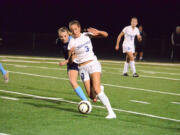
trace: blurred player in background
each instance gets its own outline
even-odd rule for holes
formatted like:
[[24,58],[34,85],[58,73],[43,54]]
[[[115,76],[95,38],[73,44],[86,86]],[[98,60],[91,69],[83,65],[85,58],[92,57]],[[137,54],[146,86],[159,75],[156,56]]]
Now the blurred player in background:
[[108,33],[103,31],[100,31],[96,29],[92,28],[86,29],[89,31],[87,32],[81,33],[81,26],[79,22],[75,20],[69,23],[69,29],[71,30],[73,38],[70,41],[68,47],[68,49],[72,51],[73,50],[77,56],[73,61],[77,63],[79,68],[80,75],[86,89],[87,93],[90,93],[91,89],[92,91],[91,87],[93,88],[101,102],[104,104],[108,111],[108,115],[106,117],[107,119],[111,119],[116,118],[116,115],[112,109],[108,98],[104,92],[102,91],[100,86],[101,82],[101,65],[98,61],[93,51],[93,48],[90,37],[96,37],[98,36],[103,37],[107,37],[108,35]]
[[177,26],[175,32],[172,33],[171,37],[172,49],[171,56],[171,60],[174,61],[176,59],[180,59],[180,53],[179,55],[180,49],[180,26]]
[[1,63],[0,64],[0,70],[3,76],[5,83],[8,83],[9,79],[9,74],[3,67]]
[[65,60],[60,62],[59,64],[60,66],[67,65],[67,70],[70,83],[72,86],[77,95],[79,96],[81,100],[87,100],[87,99],[81,87],[78,85],[77,81],[78,77],[78,73],[79,69],[78,70],[78,65],[75,63],[74,62],[70,63],[69,60],[68,44],[71,38],[69,30],[65,27],[62,27],[58,29],[58,33],[59,37],[56,41],[56,42],[60,47],[63,52]]
[[[140,61],[143,61],[144,50],[146,42],[146,34],[143,29],[143,27],[141,24],[138,28],[142,39],[140,42],[136,37],[135,40],[135,58]],[[138,57],[140,58],[137,58]]]
[[139,41],[141,41],[141,38],[140,33],[137,27],[136,27],[138,23],[138,22],[137,18],[133,17],[131,20],[131,24],[130,26],[126,26],[119,35],[117,39],[116,46],[115,45],[115,50],[119,50],[119,44],[122,37],[124,36],[124,39],[122,47],[123,49],[123,53],[126,53],[126,61],[124,65],[123,76],[128,76],[127,71],[128,73],[129,64],[133,73],[133,77],[139,77],[139,76],[136,72],[134,57],[135,50],[134,41],[136,35]]

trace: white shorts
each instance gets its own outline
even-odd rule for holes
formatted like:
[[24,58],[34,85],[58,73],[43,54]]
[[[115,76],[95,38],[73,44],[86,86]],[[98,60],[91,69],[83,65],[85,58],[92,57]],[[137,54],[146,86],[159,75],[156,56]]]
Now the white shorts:
[[79,69],[79,73],[82,80],[83,81],[91,80],[90,79],[90,74],[94,73],[95,72],[100,72],[101,74],[101,65],[99,61],[95,60],[93,60],[93,61],[83,66],[78,67]]
[[133,46],[125,45],[121,46],[123,47],[123,53],[125,53],[130,52],[135,53],[135,47]]

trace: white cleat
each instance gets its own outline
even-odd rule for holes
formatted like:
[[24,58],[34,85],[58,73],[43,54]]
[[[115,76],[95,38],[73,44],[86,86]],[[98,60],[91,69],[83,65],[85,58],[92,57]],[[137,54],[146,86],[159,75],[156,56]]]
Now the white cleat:
[[7,83],[9,82],[9,72],[8,72],[3,76],[4,78],[4,82]]
[[116,119],[116,114],[114,112],[110,114],[109,113],[107,117],[106,115],[106,119]]

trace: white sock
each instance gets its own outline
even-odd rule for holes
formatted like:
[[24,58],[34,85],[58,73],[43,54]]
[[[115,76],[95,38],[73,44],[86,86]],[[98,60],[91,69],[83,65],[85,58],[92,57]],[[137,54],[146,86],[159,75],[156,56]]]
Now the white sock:
[[126,62],[125,61],[124,66],[123,74],[128,72],[129,65],[130,64]]
[[109,114],[112,113],[114,113],[111,106],[108,98],[105,94],[104,92],[101,92],[97,95],[100,100],[104,105],[106,107]]
[[133,74],[136,73],[135,62],[134,61],[130,61],[130,66],[133,73]]
[[100,84],[101,92],[104,92],[104,87],[105,86],[101,85]]

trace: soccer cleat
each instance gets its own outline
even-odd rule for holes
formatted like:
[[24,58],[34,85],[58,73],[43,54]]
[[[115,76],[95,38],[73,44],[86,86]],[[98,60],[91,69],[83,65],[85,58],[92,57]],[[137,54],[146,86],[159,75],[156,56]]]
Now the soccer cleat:
[[98,100],[97,96],[96,98],[92,99],[93,102],[97,102]]
[[116,114],[113,112],[109,114],[106,116],[106,119],[116,119]]
[[5,72],[7,73],[3,76],[4,78],[4,82],[7,83],[8,83],[9,79],[9,72]]
[[126,73],[123,73],[123,76],[130,76]]
[[139,77],[139,76],[136,72],[135,74],[134,72],[133,77]]

